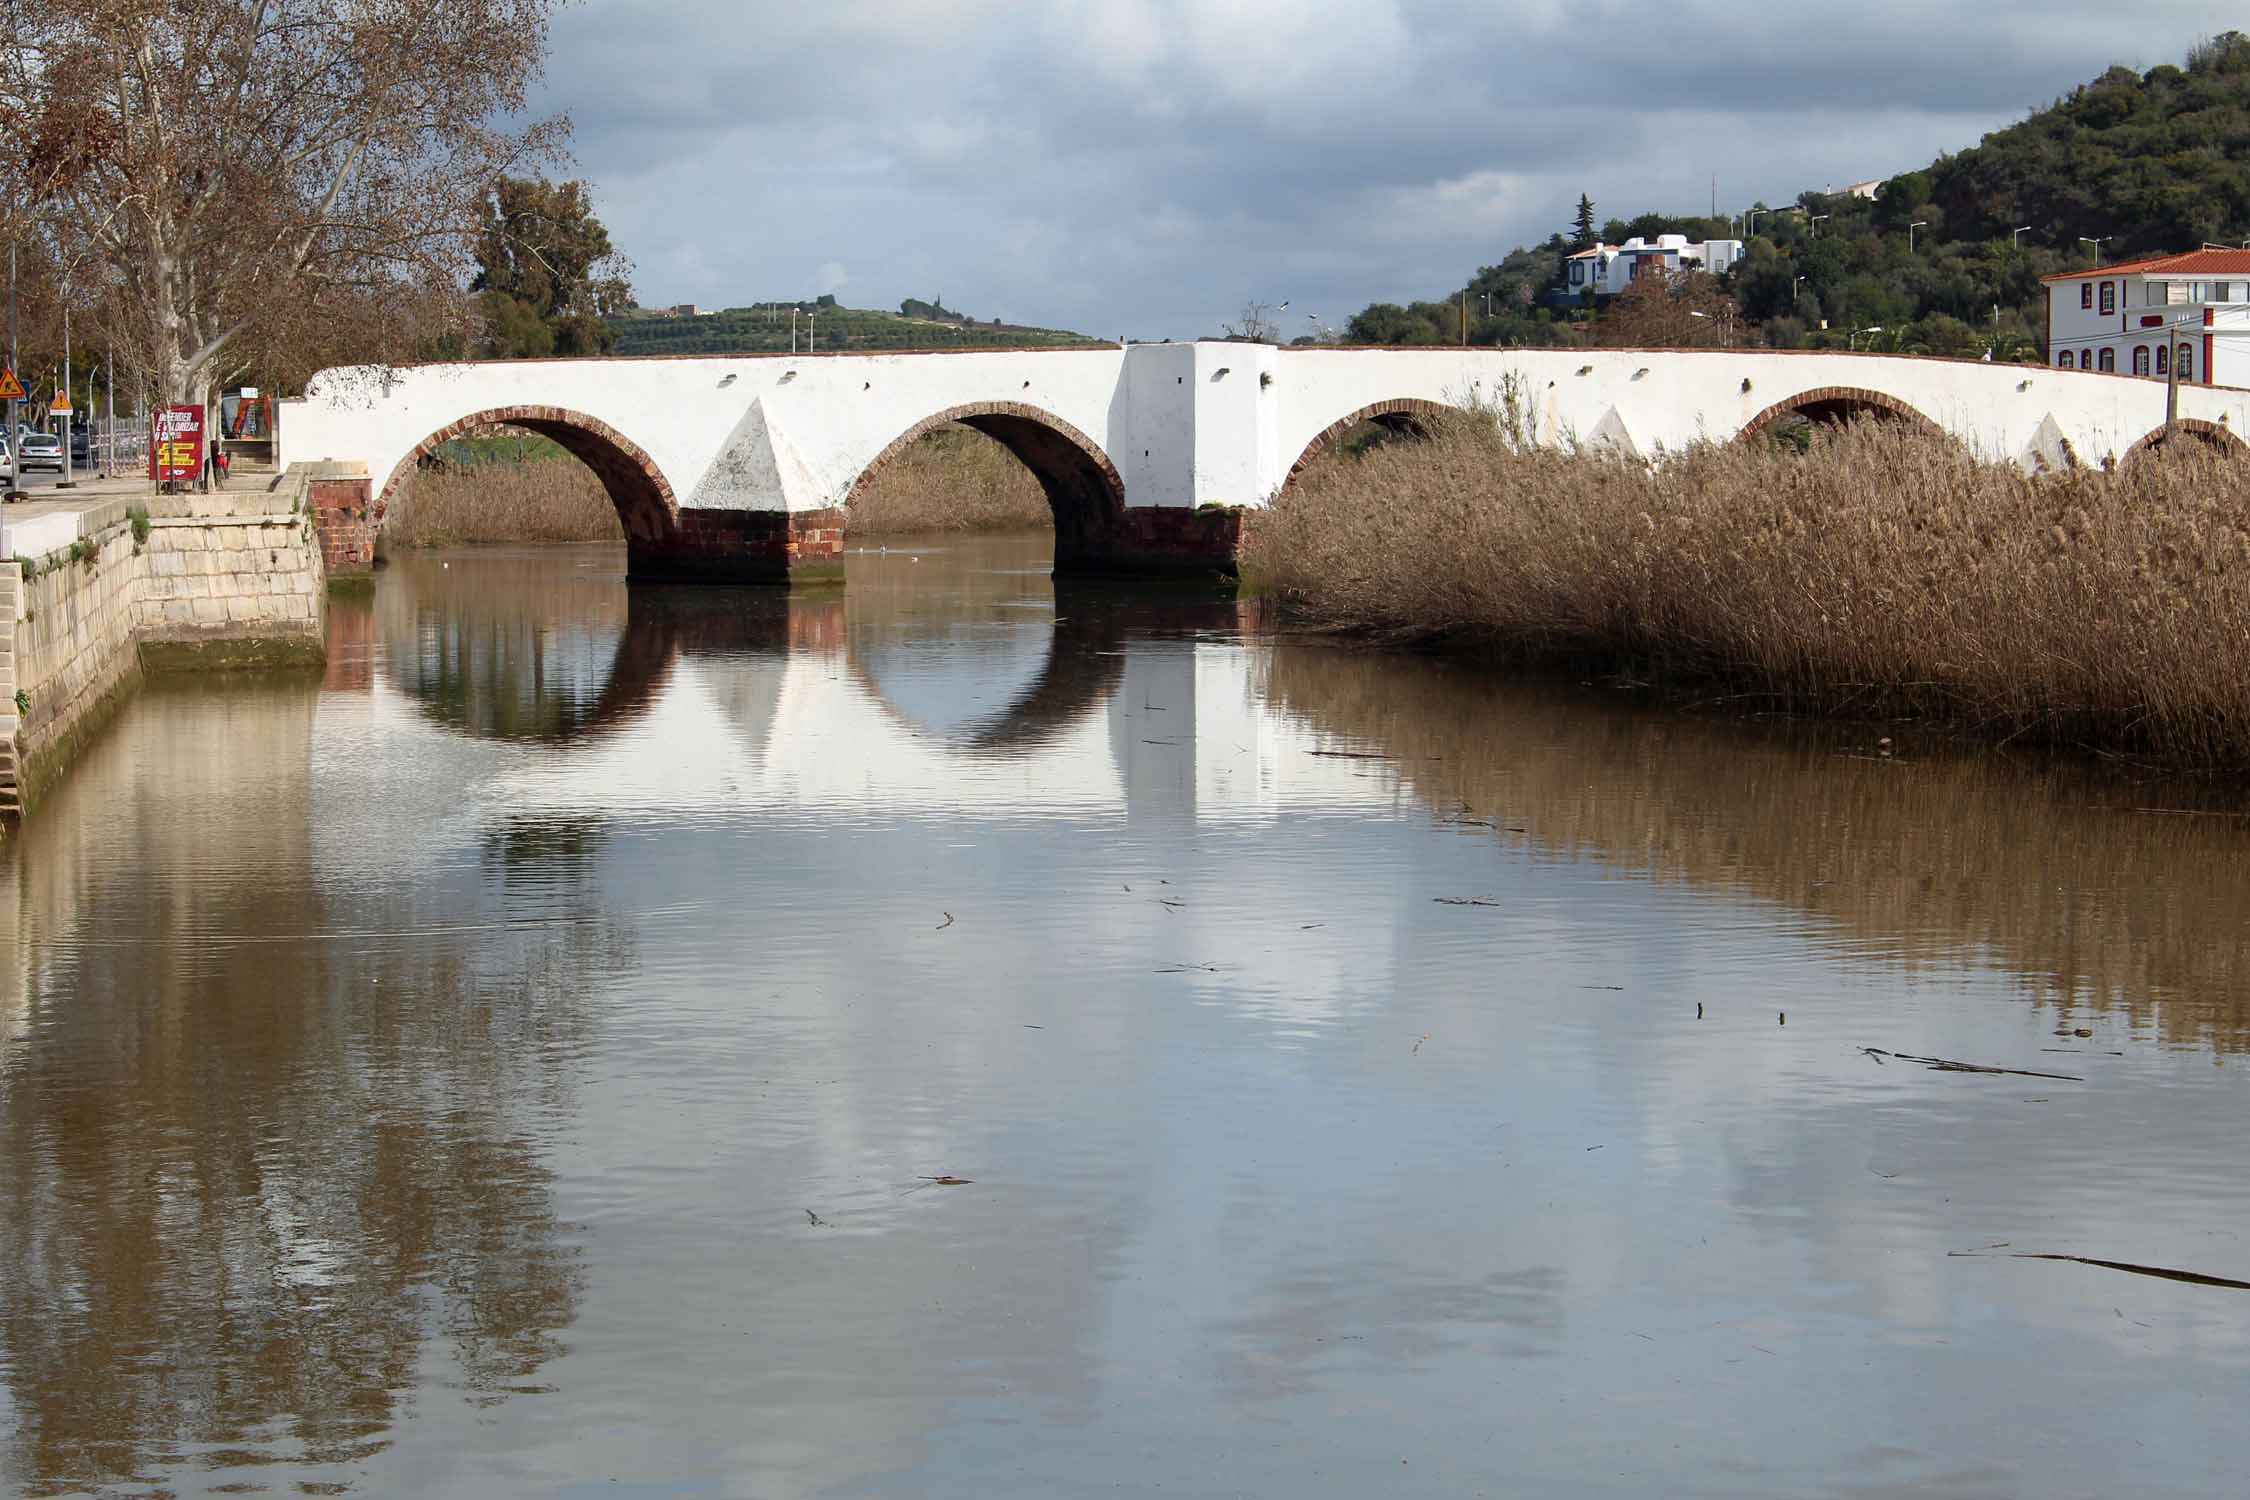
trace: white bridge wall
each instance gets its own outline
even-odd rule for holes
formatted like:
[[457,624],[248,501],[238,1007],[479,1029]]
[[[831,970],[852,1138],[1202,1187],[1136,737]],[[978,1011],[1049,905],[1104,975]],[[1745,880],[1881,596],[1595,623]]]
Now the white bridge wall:
[[[683,505],[725,509],[814,509],[842,503],[862,471],[916,422],[964,405],[1007,402],[1057,417],[1102,449],[1123,479],[1128,505],[1260,504],[1274,495],[1307,447],[1340,418],[1383,401],[1496,402],[1513,390],[1547,441],[1622,442],[1646,458],[1702,440],[1729,440],[1767,408],[1810,390],[1843,387],[1881,392],[1915,409],[1986,457],[2027,464],[2062,437],[2082,464],[2117,458],[2164,423],[2163,382],[2028,366],[1845,354],[1618,351],[1283,349],[1219,342],[1073,351],[520,361],[323,372],[303,400],[286,404],[280,428],[285,460],[362,461],[379,488],[430,434],[479,412],[518,406],[554,406],[596,418],[647,452]],[[2250,434],[2250,391],[2184,386],[2180,414]]]

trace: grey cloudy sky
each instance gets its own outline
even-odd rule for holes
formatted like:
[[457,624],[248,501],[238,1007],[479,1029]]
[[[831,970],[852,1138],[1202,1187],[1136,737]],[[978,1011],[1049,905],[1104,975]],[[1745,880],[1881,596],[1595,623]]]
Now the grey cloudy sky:
[[1708,209],[1713,174],[1723,208],[1927,164],[2117,62],[2147,68],[2230,23],[2209,0],[2016,0],[1753,4],[1687,0],[1090,0],[1076,4],[989,0],[590,0],[559,18],[543,104],[574,117],[576,158],[647,302],[732,305],[832,291],[851,306],[937,296],[971,314],[1137,338],[1207,334],[1252,298],[1339,321],[1368,302],[1439,294],[1513,247],[1564,226],[1582,189],[1604,215]]

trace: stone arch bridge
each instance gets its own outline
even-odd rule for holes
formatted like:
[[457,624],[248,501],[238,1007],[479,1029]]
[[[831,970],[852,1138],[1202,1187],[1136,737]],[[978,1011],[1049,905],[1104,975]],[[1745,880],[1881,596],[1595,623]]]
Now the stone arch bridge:
[[[502,423],[547,435],[586,462],[608,489],[628,532],[632,576],[787,582],[839,575],[853,489],[931,427],[959,421],[1004,443],[1040,480],[1056,516],[1058,573],[1221,571],[1230,566],[1245,514],[1272,499],[1307,460],[1363,421],[1413,429],[1444,408],[1512,399],[1542,440],[1604,446],[1644,457],[1756,432],[1793,416],[1825,421],[1863,413],[1945,432],[1979,454],[2036,468],[2120,462],[2162,436],[2167,391],[2159,380],[2028,366],[1823,352],[1292,348],[1201,342],[1062,350],[485,362],[323,371],[281,417],[284,462],[322,462],[314,498],[333,567],[366,566],[375,533],[420,457],[451,436]],[[2180,429],[2198,440],[2239,448],[2250,423],[2250,391],[2189,386],[2180,391]]]

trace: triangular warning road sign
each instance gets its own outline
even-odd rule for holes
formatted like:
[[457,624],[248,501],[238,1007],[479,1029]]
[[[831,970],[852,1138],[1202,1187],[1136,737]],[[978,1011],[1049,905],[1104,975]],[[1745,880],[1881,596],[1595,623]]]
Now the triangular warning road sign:
[[26,392],[13,369],[0,369],[0,399],[11,400],[20,400],[25,398]]

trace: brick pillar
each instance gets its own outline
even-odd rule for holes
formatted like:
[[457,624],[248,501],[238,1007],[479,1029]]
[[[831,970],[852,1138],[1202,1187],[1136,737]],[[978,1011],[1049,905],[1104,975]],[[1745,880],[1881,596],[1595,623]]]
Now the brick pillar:
[[657,542],[629,536],[629,575],[631,579],[801,586],[843,582],[843,541],[848,515],[841,507],[797,512],[724,510],[685,508],[670,536]]
[[364,477],[352,478],[315,478],[309,481],[310,504],[327,574],[331,577],[368,573],[373,567],[376,526],[372,513],[371,481]]
[[1251,512],[1240,508],[1134,507],[1066,538],[1058,526],[1055,574],[1059,577],[1130,577],[1231,578],[1236,575],[1238,554]]

